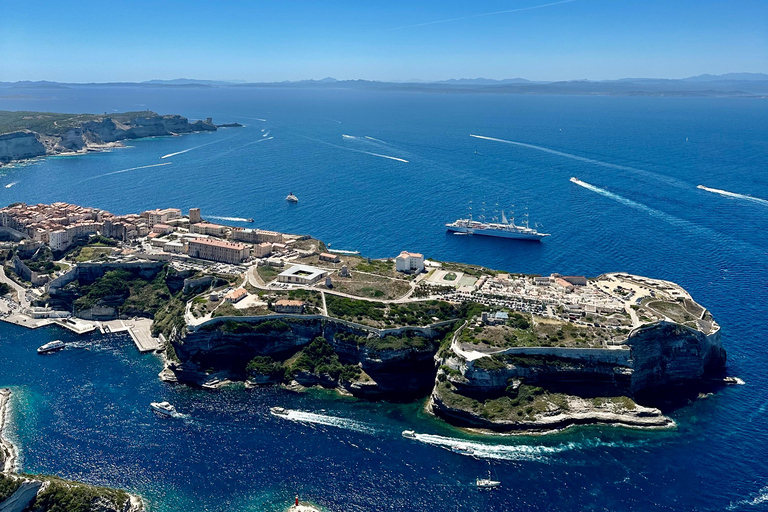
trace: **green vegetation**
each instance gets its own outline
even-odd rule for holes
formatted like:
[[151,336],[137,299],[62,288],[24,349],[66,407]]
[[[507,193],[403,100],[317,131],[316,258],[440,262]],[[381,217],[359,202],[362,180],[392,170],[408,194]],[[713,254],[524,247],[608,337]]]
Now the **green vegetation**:
[[507,366],[503,360],[494,356],[488,357],[483,357],[475,361],[474,367],[481,369],[491,372],[506,369]]
[[332,345],[324,337],[317,337],[307,346],[299,352],[298,356],[293,361],[288,370],[292,377],[299,371],[304,371],[320,375],[326,374],[335,380],[343,380],[348,381],[353,380],[360,376],[361,372],[360,368],[355,365],[345,365],[341,363]]
[[21,486],[21,482],[4,474],[0,473],[0,504],[9,497]]
[[[16,112],[8,111],[0,111],[0,134],[26,129],[48,135],[61,135],[71,128],[76,127],[83,123],[103,119],[104,115],[84,114],[63,114],[47,112],[40,112],[20,111]],[[158,117],[156,113],[148,111],[137,112],[115,113],[108,116],[116,121],[124,123],[130,122],[134,117]]]
[[631,398],[624,396],[619,396],[615,397],[597,397],[592,399],[593,406],[602,407],[612,406],[621,410],[636,410],[637,405]]
[[328,294],[326,296],[326,303],[329,315],[339,318],[355,321],[361,321],[365,319],[370,319],[376,321],[382,321],[385,317],[385,310],[386,306],[384,304],[360,300],[356,300]]
[[159,272],[150,282],[137,274],[121,269],[109,271],[90,285],[79,285],[82,296],[75,301],[75,309],[80,310],[87,309],[97,305],[102,305],[116,307],[120,314],[124,314],[129,316],[144,315],[152,317],[161,309],[166,307],[171,295],[165,280],[166,271]]
[[12,290],[10,286],[6,283],[0,283],[0,296],[5,295],[11,292]]
[[122,509],[129,499],[129,495],[125,491],[67,481],[54,477],[44,476],[46,477],[32,477],[49,480],[50,484],[46,490],[38,493],[30,506],[30,510],[42,510],[48,512],[95,512],[102,509],[94,502],[99,498],[106,499],[115,504],[118,510]]
[[516,389],[508,387],[505,395],[480,401],[470,397],[459,394],[449,382],[442,382],[437,384],[437,390],[442,401],[451,407],[470,411],[490,421],[535,421],[539,415],[545,412],[568,411],[568,402],[567,395],[549,392],[542,388],[523,384]]
[[80,248],[68,256],[76,262],[85,262],[100,259],[105,259],[112,254],[112,248],[101,246],[92,246],[88,245]]
[[672,320],[679,323],[691,322],[697,319],[681,304],[673,302],[657,301],[647,303],[647,307],[656,312],[668,317]]
[[235,334],[255,334],[280,333],[289,332],[291,329],[290,325],[281,320],[269,320],[257,323],[239,322],[231,320],[227,320],[222,323],[214,325],[204,325],[201,329],[205,331],[220,330],[226,333]]
[[403,335],[399,336],[388,335],[383,338],[361,336],[349,333],[338,332],[334,337],[337,341],[355,344],[359,346],[366,346],[375,351],[390,350],[417,349],[425,349],[429,344],[429,340],[417,333],[406,331]]
[[261,265],[257,267],[257,272],[260,277],[266,282],[273,281],[281,271],[280,269],[273,267],[269,265]]
[[274,379],[277,378],[282,378],[284,371],[282,366],[274,361],[270,356],[257,356],[249,362],[246,368],[248,374],[260,376],[267,376]]

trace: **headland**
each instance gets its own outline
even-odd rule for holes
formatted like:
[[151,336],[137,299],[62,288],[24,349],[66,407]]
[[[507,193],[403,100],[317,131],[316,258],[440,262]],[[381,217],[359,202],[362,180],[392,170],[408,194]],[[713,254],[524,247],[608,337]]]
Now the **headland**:
[[[44,112],[18,112],[0,111],[0,165],[15,161],[50,155],[80,154],[108,149],[121,146],[123,140],[148,137],[177,135],[203,131],[216,131],[217,127],[210,118],[203,121],[190,122],[187,118],[177,115],[162,115],[149,111],[119,113],[98,115],[94,114],[64,114]],[[239,127],[238,122],[219,126],[222,127]]]
[[427,410],[454,425],[497,431],[536,431],[558,429],[579,424],[612,424],[638,428],[668,428],[675,423],[664,414],[677,404],[667,397],[693,397],[722,385],[726,356],[720,340],[720,327],[709,312],[676,283],[623,273],[608,273],[598,276],[517,274],[465,264],[429,260],[419,253],[404,251],[394,258],[375,260],[347,251],[335,251],[313,237],[205,222],[198,208],[183,216],[180,209],[166,208],[119,216],[100,209],[57,203],[50,205],[15,204],[0,210],[0,225],[8,240],[1,248],[14,253],[6,265],[7,284],[16,288],[16,304],[2,319],[31,327],[48,320],[106,331],[120,325],[133,328],[144,317],[148,338],[166,358],[160,378],[213,390],[233,381],[245,381],[247,386],[282,385],[295,390],[310,386],[331,388],[363,399],[406,400],[425,398]]

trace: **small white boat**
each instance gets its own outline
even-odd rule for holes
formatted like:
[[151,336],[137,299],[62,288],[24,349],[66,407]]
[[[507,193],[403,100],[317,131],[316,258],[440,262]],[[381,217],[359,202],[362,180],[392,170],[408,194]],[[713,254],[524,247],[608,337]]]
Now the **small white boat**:
[[478,489],[493,489],[498,487],[501,485],[501,481],[496,481],[491,479],[491,475],[489,470],[488,478],[480,478],[476,479],[476,485]]
[[286,198],[287,202],[298,203],[298,199],[291,191]]
[[169,416],[167,417],[173,416],[176,412],[175,407],[166,401],[163,402],[151,402],[150,407],[153,411],[165,416]]
[[271,407],[270,409],[270,413],[277,416],[288,416],[289,412],[289,411],[282,407]]
[[412,439],[416,439],[416,432],[412,430],[405,430],[402,432],[402,436],[408,438]]
[[65,343],[60,340],[55,340],[50,342],[43,345],[37,349],[37,354],[42,354],[47,353],[61,349],[65,347]]
[[458,445],[450,447],[452,452],[461,454],[470,455],[474,454],[474,450],[468,446],[464,445]]
[[207,382],[206,382],[201,385],[202,388],[210,390],[214,390],[218,388],[218,386],[221,382],[221,380],[219,379],[213,379]]

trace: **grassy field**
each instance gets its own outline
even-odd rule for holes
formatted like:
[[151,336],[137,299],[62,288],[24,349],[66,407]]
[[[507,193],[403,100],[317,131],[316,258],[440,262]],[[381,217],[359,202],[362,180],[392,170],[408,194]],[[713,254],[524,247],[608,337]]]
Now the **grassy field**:
[[410,286],[408,282],[398,279],[393,279],[378,275],[357,272],[353,272],[350,278],[344,278],[337,276],[333,276],[333,284],[334,290],[364,298],[374,298],[388,300],[396,299],[402,297],[410,290]]
[[74,258],[76,262],[84,262],[106,257],[112,254],[112,248],[108,247],[87,246],[81,248],[78,254]]

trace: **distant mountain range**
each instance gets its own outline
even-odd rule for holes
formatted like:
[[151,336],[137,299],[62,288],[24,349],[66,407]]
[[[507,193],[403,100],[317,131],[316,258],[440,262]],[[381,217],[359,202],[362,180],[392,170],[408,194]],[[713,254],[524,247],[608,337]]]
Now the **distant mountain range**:
[[137,83],[133,82],[118,82],[95,84],[62,83],[45,81],[0,82],[0,89],[48,89],[101,86],[116,87],[164,87],[209,88],[233,87],[338,88],[460,93],[531,94],[635,95],[656,96],[699,96],[768,97],[768,73],[728,73],[721,75],[706,74],[680,79],[648,78],[627,78],[615,80],[532,81],[521,78],[504,79],[472,78],[451,79],[439,81],[421,81],[387,82],[364,80],[339,80],[329,77],[318,80],[310,80],[256,83],[234,80],[230,81],[189,79],[155,80]]

